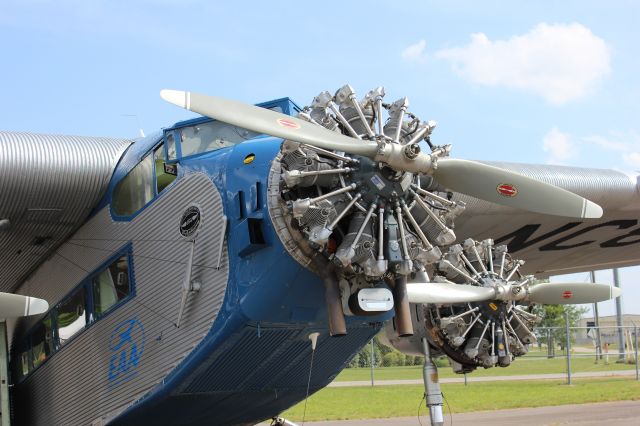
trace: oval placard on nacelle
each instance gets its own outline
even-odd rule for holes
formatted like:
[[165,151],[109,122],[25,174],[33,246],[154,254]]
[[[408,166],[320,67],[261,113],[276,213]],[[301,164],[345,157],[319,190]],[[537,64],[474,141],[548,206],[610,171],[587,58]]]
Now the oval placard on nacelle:
[[180,233],[183,237],[188,238],[193,237],[197,231],[201,221],[201,216],[200,211],[198,207],[193,205],[186,209],[181,218],[180,223]]

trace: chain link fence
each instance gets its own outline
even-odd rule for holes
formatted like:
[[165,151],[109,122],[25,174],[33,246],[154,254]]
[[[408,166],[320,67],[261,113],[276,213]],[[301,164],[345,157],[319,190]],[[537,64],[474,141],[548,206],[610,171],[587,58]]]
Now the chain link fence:
[[[574,377],[598,377],[617,376],[634,377],[640,381],[640,373],[638,353],[640,327],[633,326],[565,327],[538,327],[533,330],[538,342],[530,345],[528,354],[517,358],[512,365],[504,369],[497,367],[485,370],[481,369],[469,375],[496,376],[531,376],[532,379],[565,377],[569,385]],[[371,382],[372,386],[379,377],[375,372],[379,369],[387,371],[381,380],[395,380],[408,378],[406,373],[384,366],[383,357],[375,353],[373,344],[367,346],[362,356],[366,358],[367,364],[359,366],[370,370]],[[421,369],[423,360],[421,356],[416,362],[402,364],[404,369],[411,368]],[[448,367],[446,358],[435,360],[441,370]]]
[[613,375],[613,372],[624,372],[628,374],[625,370],[635,370],[636,380],[640,380],[640,373],[638,365],[638,326],[594,326],[592,327],[538,327],[534,331],[538,341],[537,345],[531,345],[527,359],[544,359],[551,360],[559,358],[564,358],[566,362],[565,372],[567,376],[567,382],[571,383],[572,376],[576,373],[594,373],[591,375]]

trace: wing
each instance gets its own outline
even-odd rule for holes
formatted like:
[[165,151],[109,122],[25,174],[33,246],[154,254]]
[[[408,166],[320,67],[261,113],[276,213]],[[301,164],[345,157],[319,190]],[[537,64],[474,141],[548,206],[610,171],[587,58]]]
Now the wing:
[[524,271],[543,276],[640,264],[640,194],[640,177],[630,176],[618,171],[543,165],[531,165],[508,163],[487,163],[529,176],[574,192],[602,206],[604,213],[603,218],[581,220],[538,214],[501,206],[469,197],[456,194],[454,198],[468,203],[465,211],[456,221],[456,232],[459,241],[470,237],[480,240],[492,237],[496,243],[507,244],[511,253],[517,253],[517,257],[526,260]]
[[0,131],[0,291],[12,292],[36,267],[84,221],[105,192],[118,161],[131,142],[127,140],[90,137],[60,136]]

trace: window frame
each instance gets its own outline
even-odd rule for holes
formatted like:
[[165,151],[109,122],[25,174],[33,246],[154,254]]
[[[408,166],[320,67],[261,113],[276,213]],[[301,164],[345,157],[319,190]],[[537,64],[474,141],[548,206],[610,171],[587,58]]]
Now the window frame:
[[[217,120],[211,119],[204,117],[205,118],[196,122],[173,129],[174,139],[176,142],[176,156],[179,150],[179,160],[188,159],[224,150],[228,148],[233,148],[239,144],[249,140],[265,136],[263,133],[258,133],[240,126],[237,126]],[[211,124],[214,123],[221,123],[225,125],[234,127],[238,129],[243,129],[252,133],[257,133],[256,135],[250,138],[234,143],[230,146],[222,147],[206,151],[192,153],[186,156],[183,155],[182,150],[182,146],[183,142],[182,138],[183,132],[187,129],[202,125]]]
[[[30,330],[26,341],[28,342],[29,364],[29,374],[47,361],[57,350],[57,327],[56,316],[54,316],[54,309],[52,309],[43,316],[38,321]],[[50,317],[51,325],[51,344],[50,353],[44,361],[40,362],[37,367],[34,364],[33,352],[34,346],[33,340],[34,334],[37,331],[38,327],[44,325],[44,320],[48,317]],[[46,344],[46,337],[45,342]]]
[[[90,312],[91,318],[89,325],[105,317],[132,298],[135,297],[135,287],[133,281],[133,262],[131,248],[131,244],[128,244],[126,251],[120,251],[118,255],[112,257],[97,270],[86,278],[87,285],[91,306]],[[101,313],[99,315],[95,314],[95,303],[93,295],[93,279],[96,277],[122,256],[127,256],[128,275],[129,283],[129,294],[125,297],[117,302]]]
[[[85,280],[84,279],[81,284],[73,288],[70,292],[65,295],[65,297],[55,304],[54,308],[51,312],[55,314],[52,320],[52,327],[54,323],[55,325],[54,352],[58,352],[64,347],[68,346],[77,336],[81,335],[84,330],[86,330],[90,323],[90,315],[88,307],[88,298]],[[58,319],[60,307],[76,296],[79,291],[84,291],[83,295],[85,323],[82,329],[76,332],[72,335],[62,344],[60,338]]]
[[[175,142],[176,148],[176,154],[177,158],[174,160],[168,160],[168,148],[166,135],[170,132],[165,131],[160,139],[148,150],[141,156],[137,162],[114,186],[110,196],[109,206],[112,219],[119,221],[130,221],[143,211],[149,206],[179,179],[176,178],[160,192],[157,191],[157,186],[156,167],[154,155],[156,150],[161,146],[164,157],[164,163],[171,164],[179,163],[180,157],[180,143]],[[152,187],[153,195],[151,199],[131,214],[127,215],[118,213],[114,210],[113,201],[116,192],[120,185],[129,175],[133,170],[149,157],[152,157]],[[175,141],[176,136],[175,131],[173,136]]]
[[[75,340],[98,322],[117,310],[136,296],[135,275],[133,269],[133,258],[132,243],[129,242],[118,250],[71,289],[50,309],[20,337],[19,344],[12,348],[11,355],[10,372],[16,383],[20,383],[32,376],[34,372],[43,366],[59,352],[72,345]],[[97,317],[94,313],[94,305],[92,289],[92,280],[122,256],[127,256],[129,287],[129,294]],[[83,329],[74,334],[61,346],[59,340],[59,330],[57,318],[59,306],[70,299],[80,289],[84,289],[85,312],[87,321]],[[32,337],[37,328],[42,325],[43,321],[47,316],[51,316],[52,340],[52,350],[50,355],[36,367],[33,362],[33,346]],[[24,351],[28,353],[28,373],[23,375],[21,371],[21,355]]]

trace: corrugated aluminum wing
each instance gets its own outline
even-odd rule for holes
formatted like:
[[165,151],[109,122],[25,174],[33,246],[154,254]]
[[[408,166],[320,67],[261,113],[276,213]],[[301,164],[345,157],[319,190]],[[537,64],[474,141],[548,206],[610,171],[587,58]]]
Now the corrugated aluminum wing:
[[456,194],[453,198],[467,202],[467,208],[456,221],[456,233],[459,242],[470,237],[480,240],[490,238],[508,244],[516,249],[514,257],[527,261],[523,271],[543,276],[640,264],[640,192],[639,177],[613,170],[593,169],[560,166],[489,162],[484,163],[510,170],[563,188],[576,193],[600,205],[605,210],[601,219],[582,219],[545,215],[502,206],[462,195]]
[[12,291],[60,244],[84,221],[105,192],[118,161],[131,142],[130,140],[93,137],[65,136],[0,131],[0,219],[9,219],[10,225],[0,231],[0,291]]

